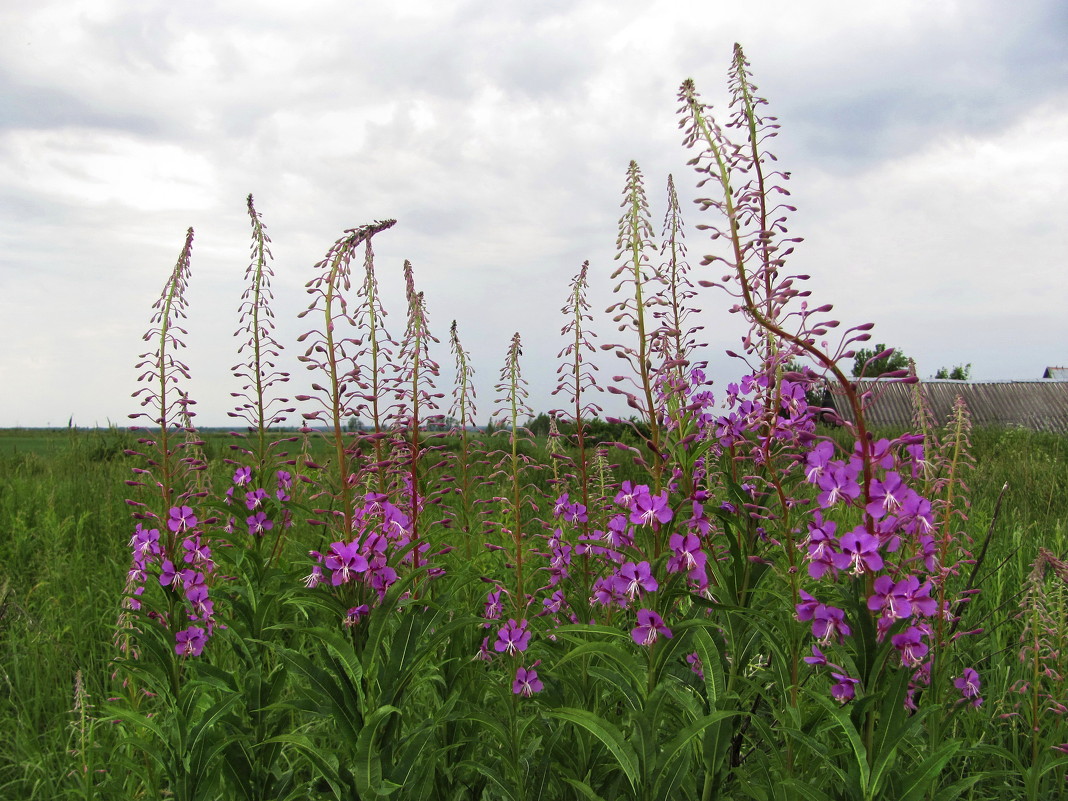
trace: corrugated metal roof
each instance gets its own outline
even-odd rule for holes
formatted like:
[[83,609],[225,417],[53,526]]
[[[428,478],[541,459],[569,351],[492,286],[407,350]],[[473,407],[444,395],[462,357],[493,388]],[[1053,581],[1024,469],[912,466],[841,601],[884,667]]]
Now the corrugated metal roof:
[[[964,381],[945,379],[926,379],[919,382],[920,391],[924,394],[936,421],[940,423],[947,419],[958,395],[963,397],[975,426],[1023,427],[1033,430],[1068,434],[1068,380],[1045,379],[993,381]],[[873,393],[864,414],[870,427],[911,428],[914,424],[913,395],[915,386],[890,379],[865,379],[858,382],[861,391]],[[830,395],[831,405],[842,418],[852,422],[852,413],[840,389],[832,385]]]
[[1043,376],[1044,379],[1068,380],[1068,367],[1058,366],[1050,366],[1045,369]]

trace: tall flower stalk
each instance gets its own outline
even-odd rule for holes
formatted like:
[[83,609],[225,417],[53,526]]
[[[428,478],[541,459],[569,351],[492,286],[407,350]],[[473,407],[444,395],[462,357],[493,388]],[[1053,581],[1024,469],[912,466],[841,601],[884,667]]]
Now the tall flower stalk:
[[[576,465],[579,493],[584,506],[590,508],[590,459],[588,455],[588,420],[602,412],[601,407],[587,398],[592,393],[601,391],[594,374],[599,369],[588,357],[597,351],[592,342],[596,335],[589,327],[593,320],[587,298],[589,261],[585,261],[572,281],[568,299],[562,309],[567,321],[560,333],[569,340],[557,355],[562,360],[557,372],[560,380],[552,395],[562,394],[572,402],[567,413],[574,427],[574,444],[577,451]],[[557,415],[565,412],[561,411],[553,415],[554,423]]]
[[[661,450],[661,423],[654,398],[658,366],[653,366],[654,333],[649,307],[659,303],[659,293],[663,287],[663,278],[650,262],[649,252],[653,247],[653,230],[641,171],[636,162],[631,161],[628,170],[620,220],[616,259],[622,262],[610,277],[618,282],[613,290],[624,298],[609,306],[605,313],[613,314],[620,331],[632,330],[637,340],[633,346],[623,345],[614,346],[615,353],[632,368],[633,376],[620,376],[607,391],[625,396],[629,406],[639,413],[648,426],[649,432],[646,442],[653,462],[650,466],[655,490],[660,491],[665,458]],[[620,383],[633,385],[633,390],[620,388]],[[606,344],[605,349],[614,348]]]
[[[336,511],[323,510],[329,516],[340,515],[342,531],[346,536],[354,530],[354,492],[358,465],[353,465],[344,434],[346,421],[359,414],[360,405],[356,390],[365,388],[354,352],[359,342],[353,335],[358,326],[350,311],[346,294],[351,288],[351,261],[362,245],[365,255],[365,266],[372,263],[371,239],[374,235],[392,227],[396,221],[391,219],[347,230],[315,267],[320,273],[307,284],[307,292],[314,300],[299,316],[315,315],[321,319],[320,326],[300,336],[298,341],[311,343],[299,360],[310,370],[320,374],[326,384],[312,383],[312,389],[318,394],[297,396],[299,401],[314,401],[320,408],[304,414],[305,420],[327,425],[334,450],[334,471]],[[377,388],[378,376],[372,376],[373,387]],[[374,403],[377,411],[377,394]]]
[[355,318],[363,334],[360,341],[352,343],[360,348],[355,358],[366,367],[358,384],[356,411],[356,416],[369,418],[370,432],[363,438],[365,446],[368,442],[373,455],[370,468],[373,474],[372,480],[379,493],[387,493],[389,468],[385,441],[389,434],[389,403],[387,399],[390,388],[398,379],[396,373],[399,367],[394,358],[396,346],[385,325],[386,312],[381,302],[371,241],[367,240],[365,246],[363,275],[358,294],[360,301]]
[[528,404],[528,388],[521,372],[522,345],[520,335],[516,331],[511,340],[496,388],[498,408],[496,416],[504,420],[506,429],[497,433],[508,437],[508,450],[503,452],[491,479],[503,478],[508,494],[500,499],[505,511],[500,520],[510,542],[515,580],[512,595],[512,605],[517,619],[525,619],[528,597],[525,570],[524,508],[538,508],[530,492],[531,486],[524,481],[530,459],[520,452],[520,442],[531,437],[521,422],[533,416]]
[[[205,491],[197,477],[205,465],[197,453],[200,443],[192,426],[191,400],[183,386],[190,378],[188,367],[177,356],[187,332],[180,324],[186,316],[193,234],[190,227],[181,253],[155,305],[150,327],[143,338],[155,348],[143,354],[137,366],[143,386],[133,394],[148,411],[130,415],[131,419],[145,421],[150,425],[135,427],[144,434],[137,442],[147,467],[134,469],[136,479],[127,483],[141,489],[142,500],[130,500],[138,524],[131,539],[132,565],[127,579],[128,607],[140,611],[143,598],[151,612],[161,616],[175,641],[174,650],[180,655],[200,655],[214,627],[213,606],[207,591],[214,567],[202,525],[203,513],[197,513]],[[163,587],[163,603],[145,594],[153,587]],[[170,670],[172,689],[177,689],[177,667]]]
[[[441,419],[437,413],[438,400],[443,396],[436,391],[435,381],[440,375],[439,365],[430,356],[430,344],[439,342],[430,332],[423,293],[415,290],[413,270],[410,260],[404,263],[408,312],[406,331],[399,350],[399,362],[403,367],[397,378],[396,392],[397,406],[394,417],[399,437],[403,438],[401,459],[396,469],[406,470],[405,483],[411,527],[411,540],[418,543],[420,537],[419,520],[425,498],[425,471],[422,465],[422,456],[426,446],[421,439],[421,430],[429,419]],[[418,556],[420,546],[415,549]]]
[[475,487],[478,479],[473,470],[473,453],[470,430],[475,427],[476,415],[474,373],[469,354],[462,345],[459,337],[457,322],[453,319],[450,329],[450,347],[455,363],[455,380],[451,415],[455,421],[456,434],[459,438],[459,452],[457,461],[459,472],[456,489],[460,499],[459,517],[465,557],[469,562],[473,554],[472,549],[475,515],[474,511]]
[[286,398],[271,396],[274,387],[289,380],[289,374],[276,369],[283,347],[275,337],[274,315],[271,305],[273,298],[271,283],[274,274],[269,262],[274,257],[270,250],[271,241],[262,222],[262,216],[255,208],[252,194],[247,196],[247,207],[252,229],[251,256],[245,276],[246,286],[239,308],[240,328],[234,336],[246,336],[237,350],[246,360],[233,368],[234,376],[244,383],[240,390],[231,394],[238,402],[237,408],[228,415],[247,424],[247,433],[253,440],[252,447],[236,446],[252,459],[254,468],[264,474],[279,458],[271,458],[271,452],[282,440],[269,439],[269,429],[283,423],[294,408],[279,408],[289,402]]

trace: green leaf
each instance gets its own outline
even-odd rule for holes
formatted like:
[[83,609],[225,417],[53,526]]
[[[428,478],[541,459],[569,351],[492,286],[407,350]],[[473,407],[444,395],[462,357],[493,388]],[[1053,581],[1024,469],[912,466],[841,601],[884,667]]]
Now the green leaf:
[[400,709],[387,705],[381,707],[368,716],[357,740],[353,770],[356,787],[361,798],[369,798],[389,795],[401,786],[394,783],[383,780],[381,761],[375,747],[375,738],[382,723],[393,714],[400,714]]
[[593,790],[586,781],[582,781],[569,777],[564,777],[564,781],[580,792],[583,798],[588,799],[588,801],[604,801],[604,799]]
[[327,702],[332,709],[332,717],[342,728],[344,735],[352,741],[356,740],[362,728],[362,722],[359,712],[352,707],[358,696],[357,691],[345,675],[333,675],[317,665],[305,655],[288,648],[280,648],[276,651],[290,666],[292,670],[305,678],[311,686],[311,698]]
[[866,751],[862,739],[849,714],[845,709],[836,707],[832,701],[821,694],[808,690],[804,691],[826,710],[832,723],[836,725],[845,737],[853,752],[855,766],[857,770],[856,776],[862,796],[867,798],[870,784],[871,772]]
[[620,730],[602,718],[585,710],[573,708],[564,708],[550,711],[549,716],[569,722],[584,728],[595,736],[610,750],[635,792],[639,784],[639,771],[638,758],[633,748],[626,740]]
[[646,683],[643,673],[642,666],[630,651],[614,643],[602,641],[584,642],[573,649],[556,661],[552,668],[552,673],[559,673],[563,666],[577,659],[593,657],[601,657],[614,663],[623,671],[631,687],[644,689]]
[[936,782],[944,766],[960,748],[963,743],[959,740],[953,740],[944,744],[936,750],[922,763],[918,769],[904,779],[897,787],[897,801],[917,801],[927,795],[929,791]]
[[340,775],[338,760],[336,753],[322,752],[307,736],[299,734],[290,735],[281,735],[269,739],[264,743],[277,743],[293,746],[303,753],[314,768],[318,770],[320,775],[330,786],[336,799],[346,799],[352,796],[351,788],[346,787]]
[[693,635],[693,639],[696,651],[701,662],[701,667],[704,679],[708,709],[713,711],[719,704],[719,699],[725,694],[725,680],[722,665],[721,653],[710,633],[704,628],[696,630]]
[[787,778],[780,781],[783,788],[790,791],[789,796],[795,798],[802,798],[808,801],[833,801],[833,799],[821,790],[811,786],[796,778]]
[[673,760],[683,751],[692,745],[694,739],[710,726],[724,719],[739,714],[732,711],[717,711],[692,722],[662,748],[654,776],[654,796],[658,798],[666,798],[669,794],[663,785],[669,778],[668,769]]
[[969,789],[981,780],[994,778],[995,774],[985,772],[964,778],[941,790],[935,796],[935,801],[953,801],[959,797],[962,792]]

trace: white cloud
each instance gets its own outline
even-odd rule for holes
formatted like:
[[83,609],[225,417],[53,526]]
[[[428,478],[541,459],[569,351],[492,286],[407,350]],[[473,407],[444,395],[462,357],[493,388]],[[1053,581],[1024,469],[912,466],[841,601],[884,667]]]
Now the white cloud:
[[[883,338],[938,362],[973,361],[977,373],[1002,378],[1018,363],[1014,348],[1047,354],[1066,332],[1057,311],[1066,289],[1058,266],[1065,244],[1057,209],[1066,172],[1065,55],[1056,45],[1066,21],[1054,2],[845,2],[717,4],[702,2],[507,2],[301,3],[41,2],[0,8],[0,87],[9,99],[0,120],[0,341],[21,343],[0,349],[2,381],[35,378],[4,413],[23,423],[65,421],[75,400],[61,389],[73,375],[79,380],[78,408],[94,420],[124,417],[142,328],[190,224],[195,227],[189,358],[204,422],[225,423],[234,328],[249,233],[243,198],[253,191],[275,245],[280,338],[289,345],[304,328],[296,318],[313,265],[345,228],[392,215],[400,222],[375,243],[394,330],[403,324],[399,264],[410,257],[440,339],[454,316],[475,360],[484,415],[512,330],[522,331],[535,407],[548,407],[567,283],[588,257],[596,311],[608,304],[619,197],[630,158],[642,165],[657,229],[663,217],[665,175],[672,171],[683,197],[695,194],[675,120],[677,85],[688,75],[723,115],[732,42],[745,43],[757,81],[784,127],[775,149],[795,178],[794,232],[807,236],[792,265],[811,273],[818,297],[837,301],[846,320],[878,319]],[[707,331],[718,349],[734,346],[742,332],[724,296],[705,296]],[[706,220],[685,204],[693,263],[711,246],[693,226]]]
[[27,194],[32,193],[42,199],[68,205],[135,207],[143,211],[178,210],[207,211],[215,201],[215,167],[207,156],[173,144],[148,142],[125,135],[77,128],[64,128],[53,130],[16,130],[0,134],[0,182],[11,191]]

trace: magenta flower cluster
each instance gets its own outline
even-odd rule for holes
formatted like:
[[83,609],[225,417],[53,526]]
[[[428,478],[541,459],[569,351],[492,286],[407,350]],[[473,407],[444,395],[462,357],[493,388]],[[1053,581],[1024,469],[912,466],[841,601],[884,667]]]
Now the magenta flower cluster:
[[[243,504],[247,513],[244,520],[244,529],[251,537],[262,537],[275,528],[275,519],[271,518],[270,511],[275,510],[280,523],[286,529],[293,525],[292,513],[284,505],[291,500],[293,480],[290,472],[283,470],[276,470],[274,477],[273,486],[270,490],[253,485],[253,469],[248,466],[237,467],[233,476],[233,484],[225,491],[224,502],[228,505]],[[237,515],[229,517],[224,530],[229,534],[236,534],[241,527]]]
[[[211,550],[198,527],[198,518],[191,507],[183,505],[171,508],[165,525],[170,535],[163,539],[158,528],[146,528],[138,522],[130,541],[132,564],[127,576],[128,606],[135,611],[142,608],[141,599],[151,580],[179,598],[186,619],[193,624],[175,632],[175,652],[183,656],[199,656],[216,626],[214,604],[210,597],[208,583],[215,571]],[[153,609],[148,614],[168,626],[169,624],[159,612]]]
[[[407,565],[422,565],[426,563],[424,555],[430,544],[423,541],[413,544],[410,516],[381,493],[368,492],[364,495],[352,518],[352,538],[331,543],[326,553],[310,552],[314,562],[310,573],[305,580],[305,585],[311,589],[324,584],[335,588],[352,585],[359,591],[365,589],[372,590],[376,604],[382,602],[390,588],[399,578],[398,568]],[[351,614],[346,622],[351,626],[368,614],[365,610],[355,615]],[[431,570],[430,575],[440,575],[441,570]]]

